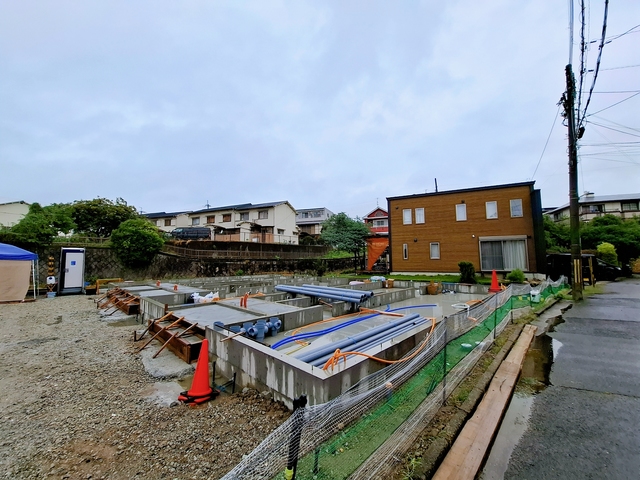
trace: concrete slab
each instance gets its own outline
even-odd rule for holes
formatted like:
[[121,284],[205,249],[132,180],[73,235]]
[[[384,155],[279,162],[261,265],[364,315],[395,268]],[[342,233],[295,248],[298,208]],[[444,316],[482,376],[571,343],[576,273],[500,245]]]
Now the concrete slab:
[[144,398],[150,402],[158,406],[169,407],[176,404],[178,401],[178,397],[181,392],[185,390],[178,382],[157,382],[147,387],[140,393]]
[[184,316],[186,320],[192,323],[198,323],[199,325],[213,327],[214,323],[218,321],[222,322],[226,325],[252,321],[253,322],[262,316],[257,314],[226,307],[220,304],[202,304],[193,307],[172,309],[177,317]]
[[194,372],[195,370],[195,364],[187,364],[167,349],[163,350],[156,358],[152,358],[155,353],[161,348],[162,344],[158,341],[154,341],[140,352],[142,362],[145,369],[153,378],[181,378]]

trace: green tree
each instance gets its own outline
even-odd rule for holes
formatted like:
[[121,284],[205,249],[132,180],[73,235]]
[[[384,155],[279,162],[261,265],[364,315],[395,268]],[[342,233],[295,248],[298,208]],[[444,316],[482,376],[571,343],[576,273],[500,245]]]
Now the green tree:
[[366,246],[366,240],[371,234],[369,229],[359,218],[353,219],[342,212],[331,217],[322,224],[321,238],[325,243],[338,250],[346,251],[352,254],[354,259],[354,267],[357,271],[364,253]]
[[636,217],[631,219],[623,219],[614,215],[602,215],[581,226],[581,234],[582,248],[587,249],[597,249],[598,245],[604,242],[612,244],[615,248],[619,261],[626,265],[632,259],[640,257],[640,218]]
[[607,242],[602,242],[597,247],[597,257],[606,262],[614,265],[618,265],[618,257],[616,251],[615,246]]
[[473,284],[477,283],[475,276],[475,268],[472,262],[462,261],[458,263],[460,271],[460,283]]
[[570,248],[570,231],[569,226],[563,223],[555,223],[549,216],[545,215],[543,216],[546,247],[546,251],[549,252],[561,253],[568,252]]
[[11,242],[25,248],[39,250],[40,251],[50,245],[55,237],[60,233],[69,233],[75,226],[70,214],[70,209],[68,205],[64,204],[53,204],[49,206],[43,207],[38,203],[34,203],[29,206],[29,211],[21,221],[10,229],[10,234],[14,236],[16,242]]
[[111,247],[122,262],[126,267],[135,268],[143,268],[149,265],[155,256],[162,248],[164,241],[160,233],[157,228],[145,219],[141,218],[125,220],[120,226],[111,233]]
[[135,207],[129,205],[122,199],[118,197],[114,203],[110,199],[99,198],[87,201],[76,201],[71,206],[71,215],[76,225],[76,233],[80,233],[92,236],[103,237],[109,237],[113,231],[120,226],[120,224],[128,220],[138,218],[139,216]]

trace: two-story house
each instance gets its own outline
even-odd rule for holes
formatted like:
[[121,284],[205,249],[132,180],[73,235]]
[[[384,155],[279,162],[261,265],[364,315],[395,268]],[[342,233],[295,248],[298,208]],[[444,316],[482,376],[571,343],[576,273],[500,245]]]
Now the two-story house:
[[458,273],[460,260],[474,263],[476,271],[489,272],[493,270],[500,272],[508,272],[517,268],[525,272],[545,272],[545,248],[540,191],[534,188],[534,181],[511,184],[393,197],[388,198],[391,272]]
[[387,236],[389,231],[388,222],[388,212],[378,206],[377,208],[362,218],[364,222],[375,235]]
[[165,232],[169,232],[178,227],[185,227],[190,225],[189,211],[179,212],[168,213],[164,212],[146,213],[142,215],[154,224],[161,230]]
[[322,229],[322,223],[330,218],[334,215],[331,211],[324,207],[319,208],[313,208],[296,210],[296,226],[297,224],[301,236],[310,236],[316,238],[320,236]]
[[29,210],[30,204],[23,201],[13,201],[15,202],[0,203],[0,226],[11,227],[18,223],[25,217]]
[[212,228],[212,238],[217,241],[237,241],[263,243],[279,243],[298,244],[298,229],[296,225],[296,210],[286,201],[256,204],[250,203],[211,208],[195,211],[188,214],[191,226],[206,226]]
[[[640,193],[597,196],[589,191],[579,198],[579,216],[581,221],[589,221],[594,218],[609,214],[615,215],[625,219],[632,218],[635,216],[640,216]],[[569,221],[569,205],[568,203],[560,207],[544,212],[555,222]]]

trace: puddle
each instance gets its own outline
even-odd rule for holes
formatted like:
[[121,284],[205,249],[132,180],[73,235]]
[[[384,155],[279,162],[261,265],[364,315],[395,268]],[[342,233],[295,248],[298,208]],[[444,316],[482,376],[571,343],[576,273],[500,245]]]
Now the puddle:
[[129,318],[127,319],[110,322],[108,322],[108,325],[112,327],[122,327],[129,326],[140,325],[137,320],[136,318]]
[[512,398],[497,435],[491,448],[489,456],[479,477],[482,480],[502,480],[507,469],[511,455],[515,447],[524,434],[527,429],[533,403],[534,399],[533,395],[524,395],[515,393]]

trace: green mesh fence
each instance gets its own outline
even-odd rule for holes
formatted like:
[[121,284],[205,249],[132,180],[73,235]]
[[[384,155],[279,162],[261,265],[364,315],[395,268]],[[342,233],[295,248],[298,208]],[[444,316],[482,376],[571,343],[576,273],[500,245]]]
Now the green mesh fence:
[[[375,374],[375,381],[364,379],[372,384],[370,404],[350,422],[346,421],[349,415],[339,412],[332,416],[331,409],[348,411],[367,402],[364,392],[359,391],[357,385],[337,399],[304,412],[303,431],[300,442],[291,443],[292,426],[287,422],[265,440],[249,457],[254,457],[254,464],[247,458],[227,475],[224,479],[261,478],[288,479],[285,473],[286,459],[292,448],[297,448],[300,453],[296,469],[296,479],[335,480],[349,478],[373,455],[377,453],[399,427],[404,424],[425,401],[444,401],[449,392],[444,387],[453,369],[462,365],[462,374],[468,372],[482,352],[486,350],[501,328],[508,322],[512,310],[543,305],[546,299],[567,287],[562,280],[554,283],[547,281],[537,290],[527,286],[510,286],[506,291],[493,295],[466,311],[449,316],[440,323],[434,333],[442,337],[433,342],[433,351],[423,358],[423,363],[407,374],[392,365]],[[473,362],[466,366],[464,362],[469,356]],[[385,377],[385,370],[392,372]],[[280,471],[271,474],[277,467]]]

